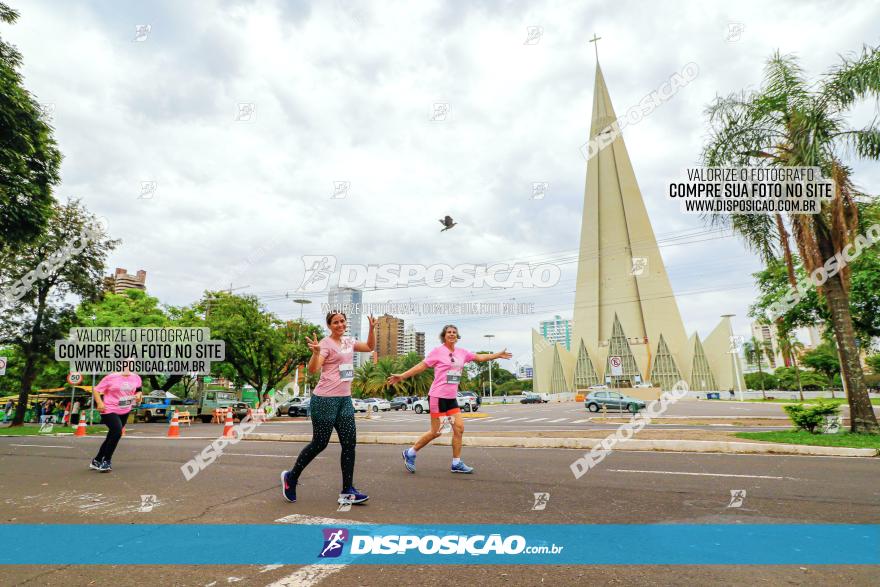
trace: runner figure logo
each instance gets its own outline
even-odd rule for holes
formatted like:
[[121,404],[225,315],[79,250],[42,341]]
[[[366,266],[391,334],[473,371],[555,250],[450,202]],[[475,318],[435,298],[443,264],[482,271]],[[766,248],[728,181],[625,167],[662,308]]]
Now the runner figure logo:
[[746,496],[746,490],[730,490],[731,498],[728,508],[739,508],[743,503]]
[[42,434],[48,434],[52,433],[55,421],[55,415],[50,415],[45,417],[45,420],[40,424],[39,433]]
[[534,504],[531,510],[544,510],[549,501],[550,494],[545,492],[539,493],[535,492],[534,495]]
[[334,558],[339,556],[342,552],[344,544],[349,535],[348,530],[339,528],[324,528],[322,530],[324,537],[323,548],[318,558]]

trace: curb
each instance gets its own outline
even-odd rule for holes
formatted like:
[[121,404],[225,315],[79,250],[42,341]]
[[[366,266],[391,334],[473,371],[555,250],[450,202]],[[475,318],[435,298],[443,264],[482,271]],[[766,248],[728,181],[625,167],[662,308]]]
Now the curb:
[[[626,451],[687,452],[704,453],[753,454],[867,457],[877,457],[879,450],[871,448],[826,447],[822,446],[766,443],[680,440],[639,440],[627,439],[617,441],[613,448]],[[464,436],[462,446],[483,447],[591,449],[601,445],[602,438],[528,438],[506,437],[470,437]],[[392,444],[401,445],[412,444],[422,435],[418,434],[401,434],[385,435],[358,433],[358,444]],[[311,442],[312,434],[251,433],[245,436],[244,440],[298,442]],[[439,445],[451,445],[451,436],[441,436],[432,443]]]

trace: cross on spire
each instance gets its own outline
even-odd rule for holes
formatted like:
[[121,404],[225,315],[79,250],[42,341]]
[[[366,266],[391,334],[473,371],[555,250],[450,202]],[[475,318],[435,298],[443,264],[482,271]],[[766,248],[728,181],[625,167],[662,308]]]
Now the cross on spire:
[[594,47],[595,49],[596,59],[598,62],[598,41],[602,38],[597,36],[595,32],[594,31],[594,36],[593,38],[588,41],[595,44]]

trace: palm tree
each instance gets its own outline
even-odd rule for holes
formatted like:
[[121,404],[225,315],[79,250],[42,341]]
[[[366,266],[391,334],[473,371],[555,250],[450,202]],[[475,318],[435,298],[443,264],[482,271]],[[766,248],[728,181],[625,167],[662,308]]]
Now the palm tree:
[[353,388],[359,393],[359,397],[363,397],[367,396],[372,392],[371,383],[374,378],[375,365],[371,362],[368,361],[359,366],[354,372]]
[[[852,59],[845,57],[817,83],[809,84],[795,57],[775,53],[767,63],[763,86],[757,91],[717,99],[707,110],[710,138],[702,154],[704,164],[710,166],[804,166],[820,168],[824,176],[834,180],[833,200],[823,200],[819,214],[788,214],[788,223],[806,270],[811,273],[852,242],[859,223],[855,197],[860,195],[853,186],[850,169],[842,160],[846,153],[868,159],[880,159],[880,127],[876,120],[863,129],[850,129],[847,123],[847,111],[861,99],[880,97],[880,49],[866,47]],[[840,354],[842,375],[846,383],[853,432],[880,433],[867,392],[859,359],[849,307],[849,269],[845,267],[826,281],[820,289],[829,311]],[[782,250],[792,279],[791,254],[785,254],[789,236],[781,217],[755,214],[713,215],[709,220],[714,224],[734,229],[766,263]]]
[[761,341],[754,337],[751,338],[751,339],[743,343],[743,351],[747,361],[757,366],[761,383],[762,398],[766,400],[765,386],[765,382],[762,369],[763,351],[762,352],[763,345]]
[[395,386],[391,386],[387,383],[387,379],[394,373],[398,372],[393,358],[389,357],[382,357],[376,364],[370,380],[370,395],[376,394],[387,395],[388,390],[402,391],[402,386],[404,382],[399,383]]
[[791,363],[795,371],[795,376],[798,387],[800,401],[804,402],[803,390],[800,378],[799,369],[797,362],[797,355],[805,348],[803,343],[793,336],[791,332],[785,331],[777,331],[777,336],[779,343],[780,352],[785,360]]

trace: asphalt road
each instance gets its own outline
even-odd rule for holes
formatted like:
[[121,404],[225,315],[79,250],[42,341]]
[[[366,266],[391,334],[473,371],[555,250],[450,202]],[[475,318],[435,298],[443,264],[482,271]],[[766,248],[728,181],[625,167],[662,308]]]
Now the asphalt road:
[[[416,476],[403,470],[397,446],[365,445],[359,448],[355,484],[372,495],[368,504],[340,513],[335,502],[339,489],[338,445],[331,445],[302,476],[298,504],[285,503],[279,495],[278,472],[290,466],[303,444],[274,442],[241,442],[228,448],[222,457],[187,483],[179,466],[207,445],[205,440],[125,437],[114,459],[114,472],[102,475],[86,469],[100,438],[0,438],[0,514],[4,523],[306,523],[314,517],[377,523],[876,523],[880,517],[880,465],[873,459],[696,454],[615,452],[577,481],[568,466],[580,453],[572,450],[466,449],[463,457],[477,470],[471,477],[449,474],[449,447],[432,447],[420,453]],[[877,567],[707,566],[442,566],[402,567],[350,566],[338,568],[282,566],[95,567],[41,565],[2,568],[3,585],[226,585],[504,585],[639,584],[656,585],[707,584],[876,584]],[[551,494],[545,510],[533,510],[535,492]],[[731,490],[747,491],[741,507],[729,507]],[[142,511],[142,495],[155,495],[156,504],[150,511]]]

